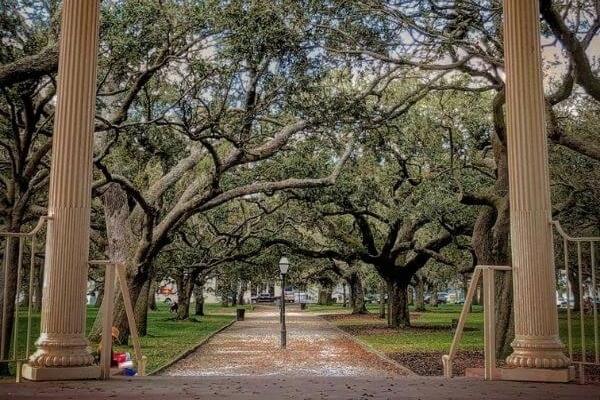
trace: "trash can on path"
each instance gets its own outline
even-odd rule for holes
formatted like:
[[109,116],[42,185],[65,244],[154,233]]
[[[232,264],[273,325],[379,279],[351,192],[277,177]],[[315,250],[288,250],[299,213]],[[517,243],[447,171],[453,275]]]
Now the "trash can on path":
[[301,304],[300,302],[300,308],[301,310],[305,310],[306,308],[306,303],[302,302]]
[[239,321],[243,321],[245,316],[245,309],[243,308],[237,308],[236,311],[236,320]]

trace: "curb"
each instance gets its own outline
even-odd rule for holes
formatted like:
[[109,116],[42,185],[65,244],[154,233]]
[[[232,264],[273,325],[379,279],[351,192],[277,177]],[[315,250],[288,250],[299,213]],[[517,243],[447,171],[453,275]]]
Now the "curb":
[[376,349],[369,344],[361,340],[355,336],[345,331],[333,323],[327,320],[321,315],[315,315],[324,321],[347,338],[353,341],[366,351],[374,354],[384,361],[394,366],[400,370],[406,373],[407,376],[420,376],[407,367],[399,363],[391,358],[381,351]]
[[234,319],[224,326],[213,332],[199,342],[188,349],[182,352],[166,363],[158,367],[146,375],[147,376],[154,375],[166,369],[182,359],[186,357],[195,351],[211,339],[217,334],[228,328],[233,325],[236,321],[235,316]]

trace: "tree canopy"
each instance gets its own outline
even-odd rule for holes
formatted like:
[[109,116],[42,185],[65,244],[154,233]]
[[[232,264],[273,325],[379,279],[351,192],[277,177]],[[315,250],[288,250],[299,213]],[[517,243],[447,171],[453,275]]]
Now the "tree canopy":
[[[125,262],[141,333],[145,334],[147,310],[157,281],[166,277],[176,280],[185,300],[177,318],[188,319],[191,294],[210,277],[220,278],[225,295],[249,284],[275,280],[277,257],[289,254],[298,270],[292,273],[292,284],[344,282],[350,286],[353,311],[364,312],[364,292],[384,281],[389,298],[389,326],[410,326],[408,288],[443,288],[469,274],[477,264],[510,264],[509,188],[506,144],[502,7],[501,0],[302,1],[232,0],[105,0],[102,6],[96,103],[92,232],[92,254]],[[5,0],[0,15],[0,224],[3,230],[24,231],[46,213],[58,60],[59,1]],[[591,1],[541,0],[547,112],[554,217],[575,233],[599,235],[600,87],[597,54],[600,13]],[[511,275],[498,282],[498,342],[506,348],[511,336]],[[128,335],[123,305],[117,305],[114,319],[123,336]],[[14,265],[1,283],[17,296]],[[102,277],[90,270],[90,279],[101,283]]]

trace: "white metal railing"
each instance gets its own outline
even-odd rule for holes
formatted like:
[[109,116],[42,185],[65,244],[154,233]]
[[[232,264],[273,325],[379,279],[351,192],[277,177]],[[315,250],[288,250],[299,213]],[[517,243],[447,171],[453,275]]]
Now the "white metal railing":
[[[3,262],[4,276],[2,319],[2,326],[0,334],[0,363],[16,363],[16,381],[20,383],[22,363],[26,361],[30,355],[31,345],[32,317],[32,309],[34,286],[35,264],[37,235],[43,228],[47,221],[52,218],[43,215],[34,228],[28,232],[0,232],[0,238],[5,238],[4,258]],[[28,303],[27,314],[27,326],[25,351],[20,353],[18,345],[20,310],[19,304],[22,280],[25,268],[23,261],[25,247],[29,239],[30,243],[29,284],[27,296]],[[12,240],[18,240],[16,277],[14,298],[9,298],[10,278],[10,272],[13,268]],[[5,328],[9,322],[7,313],[10,302],[14,304],[12,332]],[[8,335],[12,335],[12,353],[6,351],[11,339]],[[38,278],[42,280],[42,269]],[[40,296],[41,292],[36,294]]]
[[508,266],[477,266],[474,271],[468,290],[463,308],[458,322],[450,349],[449,354],[442,356],[444,376],[451,379],[453,372],[453,361],[456,355],[458,348],[477,287],[482,276],[483,276],[484,314],[484,379],[489,380],[493,380],[496,375],[495,334],[495,271],[502,271],[506,272],[512,269]]
[[[16,367],[15,372],[16,382],[20,382],[22,364],[27,361],[32,352],[33,298],[38,236],[51,217],[44,215],[30,232],[0,232],[0,240],[4,239],[5,243],[3,259],[4,279],[2,313],[2,325],[0,331],[0,363],[15,363]],[[115,279],[118,280],[123,298],[134,349],[134,355],[139,375],[145,375],[146,357],[142,355],[133,309],[127,286],[125,267],[122,263],[117,263],[109,261],[89,261],[90,265],[105,267],[105,292],[102,313],[102,350],[100,359],[103,379],[109,379],[110,375],[111,350],[112,344],[112,317],[114,305]],[[29,241],[30,250],[29,254],[30,258],[28,271],[29,285],[26,295],[28,300],[26,320],[27,326],[24,351],[19,351],[19,324],[22,313],[19,304],[22,297],[22,281],[27,267],[24,262],[24,254]],[[8,309],[10,303],[14,303],[14,311],[12,319],[12,331],[5,328],[9,322]],[[10,284],[8,279],[14,279],[10,273],[16,268],[16,282]],[[13,254],[13,239],[18,241],[16,254]],[[38,279],[43,279],[43,267],[40,267]],[[14,297],[8,292],[13,285],[15,289]],[[13,256],[17,261],[15,266]],[[41,297],[41,292],[36,294]]]
[[104,291],[101,313],[102,317],[102,333],[100,357],[101,375],[101,379],[105,380],[110,379],[111,352],[112,346],[112,327],[114,306],[115,288],[115,280],[119,281],[119,286],[123,299],[127,319],[134,351],[134,357],[139,375],[144,377],[147,358],[142,353],[132,304],[127,284],[125,264],[121,262],[116,262],[108,260],[93,260],[88,263],[92,266],[105,266]]
[[[563,269],[565,274],[567,287],[566,294],[567,326],[567,344],[569,356],[572,364],[578,365],[579,369],[579,379],[583,384],[585,381],[585,365],[600,365],[600,348],[598,325],[598,308],[597,304],[599,300],[596,276],[596,249],[597,245],[600,241],[600,237],[573,237],[567,234],[558,221],[551,221],[562,239],[564,258],[563,265],[559,270]],[[570,243],[577,247],[577,270],[578,280],[577,284],[578,288],[580,341],[581,356],[579,360],[574,354],[573,327],[573,315],[571,302],[572,286],[569,278],[570,272],[569,247]],[[594,343],[594,354],[593,359],[588,361],[587,354],[585,322],[586,316],[586,299],[590,299],[591,310],[593,319]],[[584,277],[583,258],[584,245],[589,248],[589,255],[590,267],[587,279]],[[586,286],[589,293],[587,297],[585,296]]]

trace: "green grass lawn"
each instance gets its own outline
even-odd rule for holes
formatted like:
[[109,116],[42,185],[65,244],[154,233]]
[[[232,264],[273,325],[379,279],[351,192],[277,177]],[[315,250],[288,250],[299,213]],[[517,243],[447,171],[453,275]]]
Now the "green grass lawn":
[[[148,317],[148,334],[140,339],[142,352],[148,359],[146,370],[148,373],[165,364],[179,354],[198,343],[209,335],[231,322],[235,316],[235,307],[222,307],[216,304],[205,304],[205,316],[199,317],[192,316],[191,320],[183,321],[175,321],[167,305],[159,304],[157,311],[150,311]],[[24,357],[26,346],[26,336],[27,328],[26,311],[24,308],[20,313],[18,344],[19,354]],[[39,335],[40,316],[38,312],[32,316],[32,349],[34,349],[33,343]],[[87,314],[87,330],[89,331],[99,310],[95,307],[88,307]],[[115,349],[134,353],[131,346],[117,345]],[[91,344],[92,348],[96,348],[97,344]]]
[[[395,353],[428,352],[448,352],[454,332],[450,327],[453,319],[458,319],[461,309],[460,305],[441,305],[437,307],[428,307],[427,312],[419,313],[411,312],[412,328],[395,330],[386,328],[386,322],[373,316],[351,316],[331,320],[339,327],[355,335],[361,340],[379,350],[389,354]],[[226,325],[235,317],[235,307],[222,307],[218,305],[205,305],[206,316],[193,318],[187,321],[175,321],[167,305],[160,304],[158,310],[149,312],[148,334],[141,338],[142,353],[148,358],[147,373],[152,371],[171,360],[177,355],[195,345],[212,333]],[[483,350],[483,317],[482,306],[473,306],[473,312],[469,316],[460,346],[461,350]],[[330,315],[348,314],[350,310],[339,305],[324,306],[310,304],[307,309],[311,312]],[[27,321],[22,311],[19,326],[18,346],[20,355],[25,355]],[[578,314],[574,314],[572,327],[573,347],[575,353],[581,352],[581,339]],[[593,317],[586,316],[585,334],[587,352],[594,350]],[[566,313],[562,311],[558,314],[562,341],[567,344],[567,328]],[[32,321],[32,342],[39,336],[39,314],[34,314]],[[87,329],[89,330],[98,312],[97,308],[89,306],[87,316]],[[372,314],[377,314],[378,305],[373,304],[367,307]],[[120,345],[116,349],[132,352],[132,347]]]
[[[411,310],[411,318],[412,328],[395,330],[386,328],[386,322],[377,318],[358,316],[331,320],[338,326],[379,350],[388,353],[411,352],[445,352],[449,350],[454,332],[450,327],[453,319],[458,319],[462,308],[462,305],[441,305],[437,307],[427,307],[427,312],[421,313],[416,313]],[[473,306],[473,312],[469,314],[466,325],[460,345],[460,349],[467,350],[483,350],[483,310],[481,306]],[[349,313],[348,308],[344,309],[338,304],[328,306],[314,305],[310,304],[308,308],[311,312],[328,315]],[[581,333],[579,321],[579,314],[572,314],[572,325],[573,349],[574,353],[581,353]],[[585,316],[585,334],[586,348],[588,352],[594,350],[593,318],[590,314]],[[559,313],[559,325],[561,337],[566,347],[568,334],[566,312],[562,310]],[[369,304],[367,309],[375,315],[378,311],[378,304]]]

